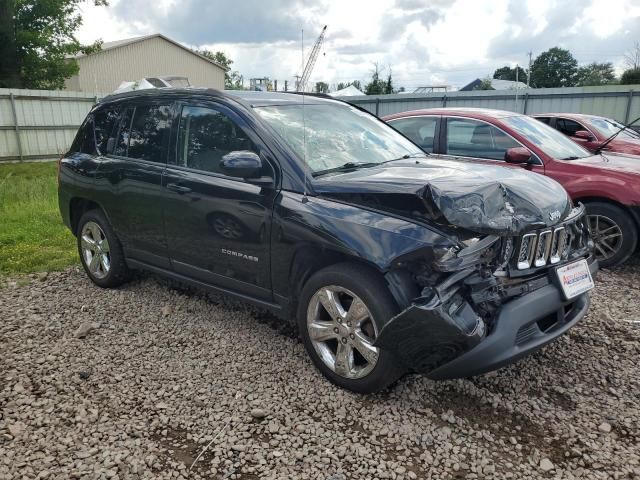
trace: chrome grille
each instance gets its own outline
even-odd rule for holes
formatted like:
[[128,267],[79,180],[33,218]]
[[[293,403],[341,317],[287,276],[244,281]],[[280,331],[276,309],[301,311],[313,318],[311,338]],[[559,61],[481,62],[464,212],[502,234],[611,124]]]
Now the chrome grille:
[[588,232],[584,223],[584,208],[574,209],[568,220],[562,224],[552,228],[525,234],[516,245],[517,258],[516,265],[517,270],[526,270],[530,268],[538,268],[549,264],[553,265],[567,259],[572,251],[579,250],[587,244],[588,238]]

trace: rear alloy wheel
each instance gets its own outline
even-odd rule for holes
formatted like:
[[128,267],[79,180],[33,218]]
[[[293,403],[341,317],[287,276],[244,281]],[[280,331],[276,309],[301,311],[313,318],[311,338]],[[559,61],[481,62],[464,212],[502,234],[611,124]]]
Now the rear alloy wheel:
[[626,261],[636,248],[638,232],[634,222],[623,209],[615,205],[603,202],[591,202],[586,205],[590,232],[595,245],[595,255],[602,267],[610,267],[618,265]]
[[370,393],[382,390],[397,380],[404,371],[392,352],[374,346],[374,342],[385,323],[399,312],[383,279],[379,273],[358,265],[345,263],[327,267],[313,275],[305,284],[301,293],[298,311],[298,328],[306,349],[316,367],[333,383],[345,389],[360,393]]
[[117,287],[126,281],[129,277],[129,270],[126,264],[124,255],[119,241],[102,211],[98,210],[90,210],[83,214],[78,224],[77,236],[78,250],[85,272],[96,285],[105,288]]

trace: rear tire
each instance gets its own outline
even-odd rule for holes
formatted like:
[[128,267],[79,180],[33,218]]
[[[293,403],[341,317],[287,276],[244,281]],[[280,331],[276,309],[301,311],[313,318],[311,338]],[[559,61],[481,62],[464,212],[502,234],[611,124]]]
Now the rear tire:
[[585,203],[591,232],[595,245],[595,253],[600,265],[605,268],[612,267],[622,264],[635,252],[638,241],[638,229],[633,219],[623,208],[609,203],[596,201]]
[[90,210],[83,214],[78,224],[77,235],[78,250],[82,264],[89,278],[97,285],[103,288],[113,288],[119,286],[128,280],[130,275],[120,243],[103,212],[99,210]]
[[326,268],[313,275],[307,282],[302,291],[297,314],[299,331],[307,351],[313,362],[326,378],[336,385],[357,393],[373,393],[384,389],[396,381],[403,374],[403,370],[392,353],[372,346],[373,341],[384,325],[399,312],[382,277],[374,271],[353,264],[338,264]]

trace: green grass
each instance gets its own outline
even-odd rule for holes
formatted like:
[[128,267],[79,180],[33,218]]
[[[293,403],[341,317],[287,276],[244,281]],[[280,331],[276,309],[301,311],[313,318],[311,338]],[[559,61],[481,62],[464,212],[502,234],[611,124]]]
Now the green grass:
[[75,238],[62,222],[58,207],[57,197],[56,162],[40,162],[42,163],[0,164],[0,277],[42,271],[59,270],[78,262]]

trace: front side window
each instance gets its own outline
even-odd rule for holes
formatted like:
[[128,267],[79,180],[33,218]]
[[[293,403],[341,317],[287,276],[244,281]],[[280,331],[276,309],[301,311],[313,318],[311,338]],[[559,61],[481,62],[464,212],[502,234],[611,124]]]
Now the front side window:
[[437,117],[429,116],[423,116],[419,117],[412,117],[395,120],[388,123],[398,130],[427,152],[432,153],[434,148],[434,143],[437,121]]
[[515,115],[501,120],[505,125],[513,130],[522,137],[536,146],[546,154],[551,157],[560,160],[571,160],[591,156],[590,152],[558,131],[546,125],[531,117],[520,115]]
[[550,124],[550,117],[533,117],[537,120],[548,125]]
[[255,153],[259,152],[257,148],[242,129],[231,119],[220,111],[211,108],[203,107],[185,106],[182,111],[179,130],[178,153],[177,157],[178,165],[214,173],[223,173],[220,168],[220,163],[223,157],[232,151],[251,151]]
[[469,119],[449,118],[447,121],[447,138],[446,154],[497,160],[504,160],[505,154],[508,149],[521,146],[521,145],[508,135],[494,126],[477,120]]
[[328,102],[321,104],[310,104],[278,105],[255,108],[256,112],[272,127],[301,160],[305,162],[314,173],[319,173],[349,164],[376,164],[408,156],[421,156],[425,155],[419,148],[392,128],[369,114],[349,105]]
[[143,105],[131,108],[125,111],[121,120],[120,129],[115,151],[115,155],[161,163],[165,162],[170,130],[171,110],[171,105]]
[[572,120],[561,118],[556,119],[556,128],[560,131],[566,135],[571,136],[575,136],[575,132],[582,130],[587,130],[582,125]]

